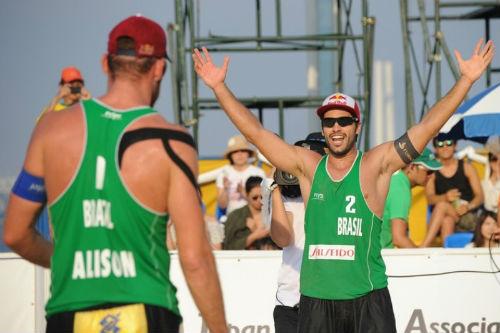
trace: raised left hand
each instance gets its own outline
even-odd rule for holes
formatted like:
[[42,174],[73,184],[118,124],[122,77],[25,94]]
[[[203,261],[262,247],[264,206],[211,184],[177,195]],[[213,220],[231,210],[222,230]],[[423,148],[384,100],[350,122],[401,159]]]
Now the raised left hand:
[[462,57],[459,51],[455,50],[455,54],[461,74],[468,79],[473,83],[480,77],[492,60],[495,52],[495,46],[491,40],[486,43],[482,48],[483,41],[482,37],[476,44],[472,55],[469,59],[465,60]]

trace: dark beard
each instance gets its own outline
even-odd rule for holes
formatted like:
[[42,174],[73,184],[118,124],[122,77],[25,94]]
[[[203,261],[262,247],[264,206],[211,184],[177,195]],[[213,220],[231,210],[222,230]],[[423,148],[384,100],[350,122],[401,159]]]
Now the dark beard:
[[159,97],[161,84],[161,80],[159,80],[156,84],[153,90],[153,93],[152,93],[150,106],[153,107]]
[[339,152],[336,152],[331,149],[330,144],[328,141],[329,140],[326,140],[326,144],[329,151],[332,156],[337,158],[341,158],[347,155],[355,145],[356,144],[358,135],[356,133],[356,135],[353,141],[349,143],[345,149]]

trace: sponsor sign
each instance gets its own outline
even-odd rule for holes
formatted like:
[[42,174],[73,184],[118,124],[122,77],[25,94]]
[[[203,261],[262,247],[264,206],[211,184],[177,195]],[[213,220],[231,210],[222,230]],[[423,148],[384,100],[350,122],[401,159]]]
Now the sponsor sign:
[[309,259],[314,260],[318,259],[321,260],[355,260],[355,245],[309,245]]

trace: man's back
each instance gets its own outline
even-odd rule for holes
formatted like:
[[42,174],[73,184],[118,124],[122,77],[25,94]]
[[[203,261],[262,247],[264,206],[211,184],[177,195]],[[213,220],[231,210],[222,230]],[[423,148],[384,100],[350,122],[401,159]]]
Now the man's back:
[[[171,162],[166,161],[166,152],[147,155],[155,150],[149,139],[127,147],[124,132],[134,123],[137,130],[145,127],[135,122],[139,119],[156,115],[156,111],[148,107],[138,107],[125,110],[115,110],[101,103],[92,100],[69,112],[82,114],[81,119],[53,136],[64,136],[76,144],[68,145],[56,155],[52,155],[54,143],[49,139],[45,146],[48,152],[44,159],[46,166],[46,180],[63,189],[62,193],[49,191],[49,209],[54,233],[55,247],[52,263],[52,297],[47,306],[48,314],[92,306],[112,301],[116,303],[133,302],[161,305],[178,314],[174,288],[168,280],[168,253],[165,246],[166,206],[165,200],[168,186],[168,168]],[[156,193],[160,194],[155,202],[149,198],[150,192],[134,183],[133,179],[141,179],[140,186],[149,186]],[[164,156],[164,171],[155,172],[146,166],[161,164],[161,160],[153,156]],[[128,154],[128,148],[145,143],[134,153]],[[61,162],[67,153],[71,157],[68,166]],[[120,167],[126,165],[128,172],[121,174]],[[64,174],[65,184],[58,180]],[[80,134],[71,135],[71,128]],[[129,185],[133,186],[134,193],[129,190]],[[158,119],[150,124],[161,123]],[[132,155],[125,159],[125,154]],[[159,178],[167,181],[158,182]]]
[[[52,113],[43,119],[35,133],[39,144],[43,144],[44,171],[46,175],[45,179],[49,205],[59,196],[70,183],[79,165],[86,142],[86,123],[80,105],[79,105],[57,113]],[[124,184],[137,199],[147,207],[160,212],[167,212],[167,205],[168,171],[172,164],[166,153],[160,139],[141,141],[129,147],[123,155],[120,171]],[[153,127],[186,131],[179,126],[167,123],[158,113],[153,113],[131,123],[125,131],[134,130],[147,127]],[[184,151],[188,146],[180,142],[171,141],[173,146],[177,146]],[[120,112],[113,112],[114,115]]]

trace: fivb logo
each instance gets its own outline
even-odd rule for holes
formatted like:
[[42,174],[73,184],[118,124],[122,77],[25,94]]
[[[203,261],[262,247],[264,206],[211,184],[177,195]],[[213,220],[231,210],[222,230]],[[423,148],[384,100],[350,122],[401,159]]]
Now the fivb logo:
[[313,200],[325,201],[324,200],[324,194],[315,192],[314,194],[313,192]]
[[309,245],[309,259],[312,260],[355,260],[355,246],[351,245]]
[[107,118],[113,120],[121,120],[122,116],[121,114],[115,112],[107,111],[103,114],[104,119],[105,118]]

